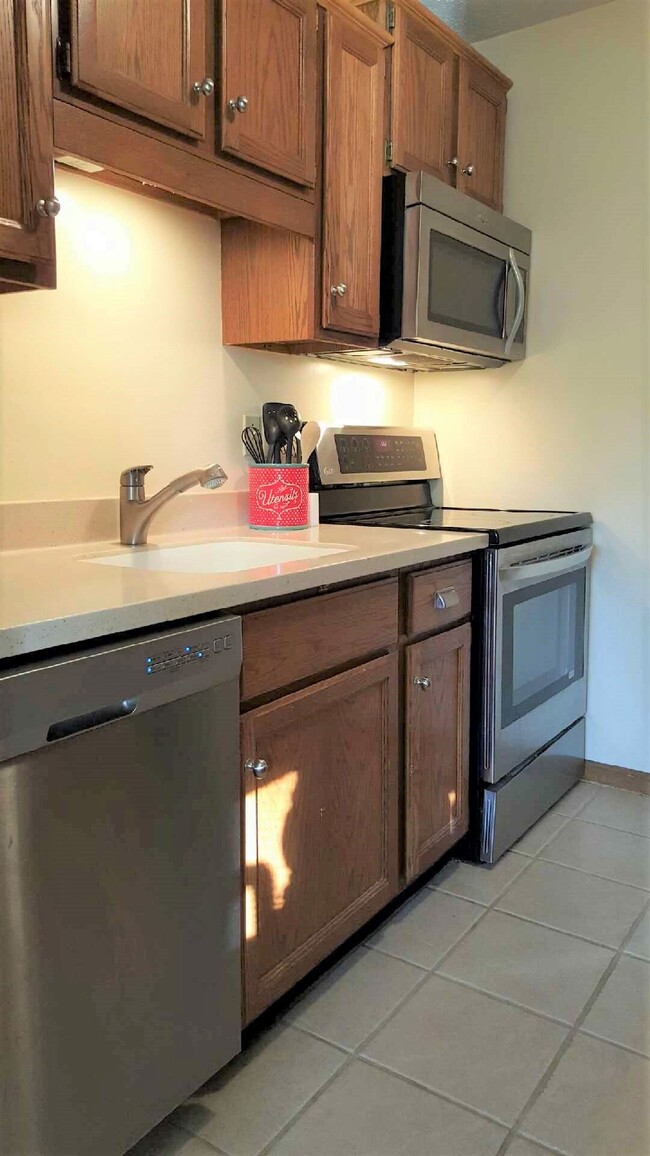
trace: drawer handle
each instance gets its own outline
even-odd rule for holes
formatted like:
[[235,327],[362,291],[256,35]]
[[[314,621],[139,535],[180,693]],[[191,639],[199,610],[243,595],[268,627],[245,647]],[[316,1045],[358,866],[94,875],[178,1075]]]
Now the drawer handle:
[[445,610],[459,605],[460,599],[455,587],[451,586],[442,589],[435,592],[433,600],[434,609],[439,610]]
[[268,763],[263,759],[255,759],[245,761],[245,769],[251,771],[256,779],[261,779],[265,777],[268,771]]
[[429,690],[431,687],[431,679],[427,676],[416,676],[413,681],[415,686],[417,686],[423,690]]

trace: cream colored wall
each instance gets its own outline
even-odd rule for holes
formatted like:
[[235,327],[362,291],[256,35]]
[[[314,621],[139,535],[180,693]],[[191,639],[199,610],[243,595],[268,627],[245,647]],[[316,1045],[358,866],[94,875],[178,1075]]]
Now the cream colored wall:
[[226,349],[221,345],[219,224],[211,219],[98,184],[59,169],[56,186],[63,206],[57,222],[58,291],[0,296],[0,501],[114,496],[120,470],[131,464],[154,462],[153,487],[194,466],[219,459],[230,475],[230,486],[245,488],[244,462],[239,441],[242,413],[258,409],[265,399],[292,400],[305,416],[340,421],[412,423],[412,375],[347,368],[312,359]]
[[519,365],[483,373],[415,375],[415,421],[437,429],[449,503],[593,510],[597,549],[593,566],[587,755],[594,760],[650,771],[649,500],[649,258],[648,237],[649,45],[647,0],[618,0],[597,8],[484,42],[479,48],[515,81],[509,104],[506,155],[506,212],[531,226],[534,235],[528,357]]

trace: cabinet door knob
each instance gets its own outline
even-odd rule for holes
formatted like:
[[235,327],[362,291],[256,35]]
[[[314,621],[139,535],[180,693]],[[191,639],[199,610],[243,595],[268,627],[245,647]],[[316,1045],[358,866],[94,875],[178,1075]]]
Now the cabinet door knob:
[[431,679],[427,676],[416,676],[413,681],[415,686],[417,686],[423,690],[429,690],[431,686]]
[[264,778],[268,771],[268,763],[263,759],[254,759],[245,761],[245,769],[252,771],[255,778],[260,779]]
[[457,156],[454,156],[446,162],[447,166],[452,167],[457,167],[459,162]]
[[455,587],[451,586],[434,592],[433,605],[436,610],[445,610],[455,606],[459,605],[460,599]]
[[469,164],[462,168],[462,173],[468,176],[472,176],[474,172],[475,168],[474,164]]
[[233,113],[244,113],[248,106],[248,98],[242,95],[228,101],[228,108]]
[[54,218],[59,214],[61,206],[60,202],[57,197],[39,199],[36,204],[36,211],[39,216],[46,218]]
[[215,81],[210,77],[206,77],[200,82],[198,81],[194,83],[192,91],[197,97],[203,95],[207,97],[212,95],[215,91]]
[[342,297],[347,293],[347,285],[343,283],[338,283],[340,284],[331,286],[330,292],[333,297],[337,296]]

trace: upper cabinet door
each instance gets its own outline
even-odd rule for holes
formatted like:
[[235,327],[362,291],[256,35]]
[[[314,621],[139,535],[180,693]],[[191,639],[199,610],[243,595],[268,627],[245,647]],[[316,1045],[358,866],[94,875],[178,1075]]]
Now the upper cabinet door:
[[502,211],[505,125],[507,106],[507,90],[494,75],[472,60],[461,58],[459,76],[458,151],[457,188],[498,210]]
[[362,28],[348,20],[343,13],[329,9],[326,16],[324,88],[323,256],[322,317],[323,327],[356,334],[375,336],[379,329],[379,254],[381,221],[384,60],[384,47]]
[[206,99],[213,99],[214,80],[206,75],[206,25],[208,0],[72,0],[71,44],[73,84],[113,104],[189,136],[203,138],[206,131]]
[[[4,0],[0,7],[0,258],[18,262],[54,262],[54,221],[50,214],[55,206],[46,203],[54,196],[53,171],[51,51],[48,13],[50,0]],[[0,267],[0,278],[12,271]],[[25,280],[17,274],[16,281]]]
[[449,183],[453,183],[455,170],[454,163],[455,76],[458,60],[451,46],[440,34],[432,22],[396,4],[392,76],[391,133],[394,166],[404,170],[426,171]]
[[315,182],[316,50],[317,0],[222,0],[221,148],[242,160],[305,186],[313,186]]

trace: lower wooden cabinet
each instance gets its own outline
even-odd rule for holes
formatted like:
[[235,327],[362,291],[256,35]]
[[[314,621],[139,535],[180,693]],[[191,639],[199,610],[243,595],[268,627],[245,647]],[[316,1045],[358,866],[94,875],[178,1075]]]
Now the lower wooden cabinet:
[[466,624],[407,647],[406,656],[406,877],[409,882],[436,862],[468,830],[469,714],[469,694],[471,627]]
[[241,741],[245,781],[244,830],[245,865],[244,870],[244,1023],[252,1020],[389,901],[398,892],[398,658],[390,654],[340,674],[243,715]]

